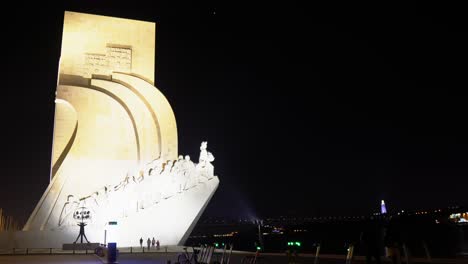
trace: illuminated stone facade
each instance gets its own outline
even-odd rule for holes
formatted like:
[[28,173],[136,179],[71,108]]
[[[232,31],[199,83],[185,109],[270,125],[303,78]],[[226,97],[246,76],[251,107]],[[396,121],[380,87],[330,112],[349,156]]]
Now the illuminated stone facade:
[[[154,86],[155,42],[155,23],[71,12],[65,12],[59,79],[57,87],[51,171],[51,181],[21,233],[17,234],[9,246],[26,247],[60,247],[64,243],[74,242],[79,229],[73,216],[75,211],[83,207],[90,211],[92,216],[86,228],[86,235],[90,241],[103,243],[105,232],[108,242],[117,242],[119,246],[137,245],[139,238],[155,237],[165,244],[182,245],[218,186],[219,180],[213,173],[213,155],[206,150],[206,142],[202,143],[199,161],[195,163],[188,157],[178,156],[176,122],[171,106],[162,93]],[[110,227],[108,222],[118,222]]]

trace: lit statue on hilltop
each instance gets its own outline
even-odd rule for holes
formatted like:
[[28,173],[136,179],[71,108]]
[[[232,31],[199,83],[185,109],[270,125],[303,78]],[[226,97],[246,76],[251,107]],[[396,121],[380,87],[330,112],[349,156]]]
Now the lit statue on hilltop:
[[74,195],[70,194],[67,200],[63,205],[62,211],[58,223],[59,228],[69,226],[74,222],[70,220],[72,212],[81,207],[87,207],[93,214],[93,218],[89,224],[103,225],[110,219],[117,219],[135,214],[142,210],[148,209],[174,196],[179,195],[183,195],[183,192],[196,187],[210,180],[214,177],[214,166],[210,163],[214,161],[214,155],[207,150],[207,141],[201,143],[200,150],[199,163],[195,164],[188,155],[184,156],[180,155],[177,160],[170,160],[164,161],[157,159],[136,170],[130,170],[120,182],[114,185],[107,185],[94,192],[90,195],[76,199]]

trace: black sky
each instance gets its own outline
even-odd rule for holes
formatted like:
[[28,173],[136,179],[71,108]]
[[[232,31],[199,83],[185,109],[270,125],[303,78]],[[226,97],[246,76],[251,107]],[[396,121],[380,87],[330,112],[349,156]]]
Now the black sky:
[[390,210],[468,205],[467,102],[466,82],[467,62],[466,16],[459,7],[371,7],[367,6],[335,7],[304,6],[291,2],[265,5],[236,2],[221,4],[215,1],[193,4],[175,3],[171,5],[137,1],[96,1],[66,1],[56,6],[22,9],[22,2],[8,12],[13,18],[3,17],[2,59],[2,161],[0,195],[0,207],[24,222],[47,187],[50,167],[55,89],[64,10],[115,16],[156,22],[156,86],[166,95],[175,112],[179,133],[179,152],[197,158],[200,141],[206,140],[216,159],[214,164],[221,183],[204,216],[326,215],[358,215],[377,211],[381,198],[386,200]]

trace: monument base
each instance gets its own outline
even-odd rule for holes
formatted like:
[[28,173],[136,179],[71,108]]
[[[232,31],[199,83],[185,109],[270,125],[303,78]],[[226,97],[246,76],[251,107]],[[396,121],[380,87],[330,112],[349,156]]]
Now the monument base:
[[[97,243],[102,243],[106,240],[116,242],[121,247],[139,246],[139,239],[142,238],[154,237],[161,242],[161,245],[167,246],[184,245],[186,241],[205,208],[215,192],[219,184],[219,178],[215,175],[213,178],[175,195],[167,199],[162,199],[158,204],[123,218],[116,219],[118,225],[94,226],[91,224],[86,226],[86,236],[89,241],[94,241]],[[71,242],[76,240],[80,228],[76,225],[71,225],[61,229],[0,232],[0,249],[5,248],[61,248],[64,242]]]

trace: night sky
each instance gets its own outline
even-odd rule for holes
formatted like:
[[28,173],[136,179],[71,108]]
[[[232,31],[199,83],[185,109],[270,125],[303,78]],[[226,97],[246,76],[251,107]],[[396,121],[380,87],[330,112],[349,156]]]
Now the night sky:
[[72,1],[52,7],[20,9],[25,3],[7,11],[13,18],[2,17],[2,74],[1,135],[2,143],[0,208],[24,223],[48,185],[52,142],[54,102],[64,11],[68,10],[156,22],[156,84],[172,105],[178,125],[179,153],[188,154],[197,161],[201,141],[208,140],[208,148],[215,156],[215,173],[220,177],[220,185],[203,216],[260,217],[284,215],[361,215],[378,211],[381,198],[386,200],[389,211],[468,205],[468,130],[467,123],[468,97],[466,81],[468,55],[466,16],[460,7],[443,8],[438,6],[429,9],[402,7],[336,7],[302,6],[291,2],[265,5],[236,2],[222,4],[215,1],[186,5],[180,2],[170,6],[152,2],[95,1]]

